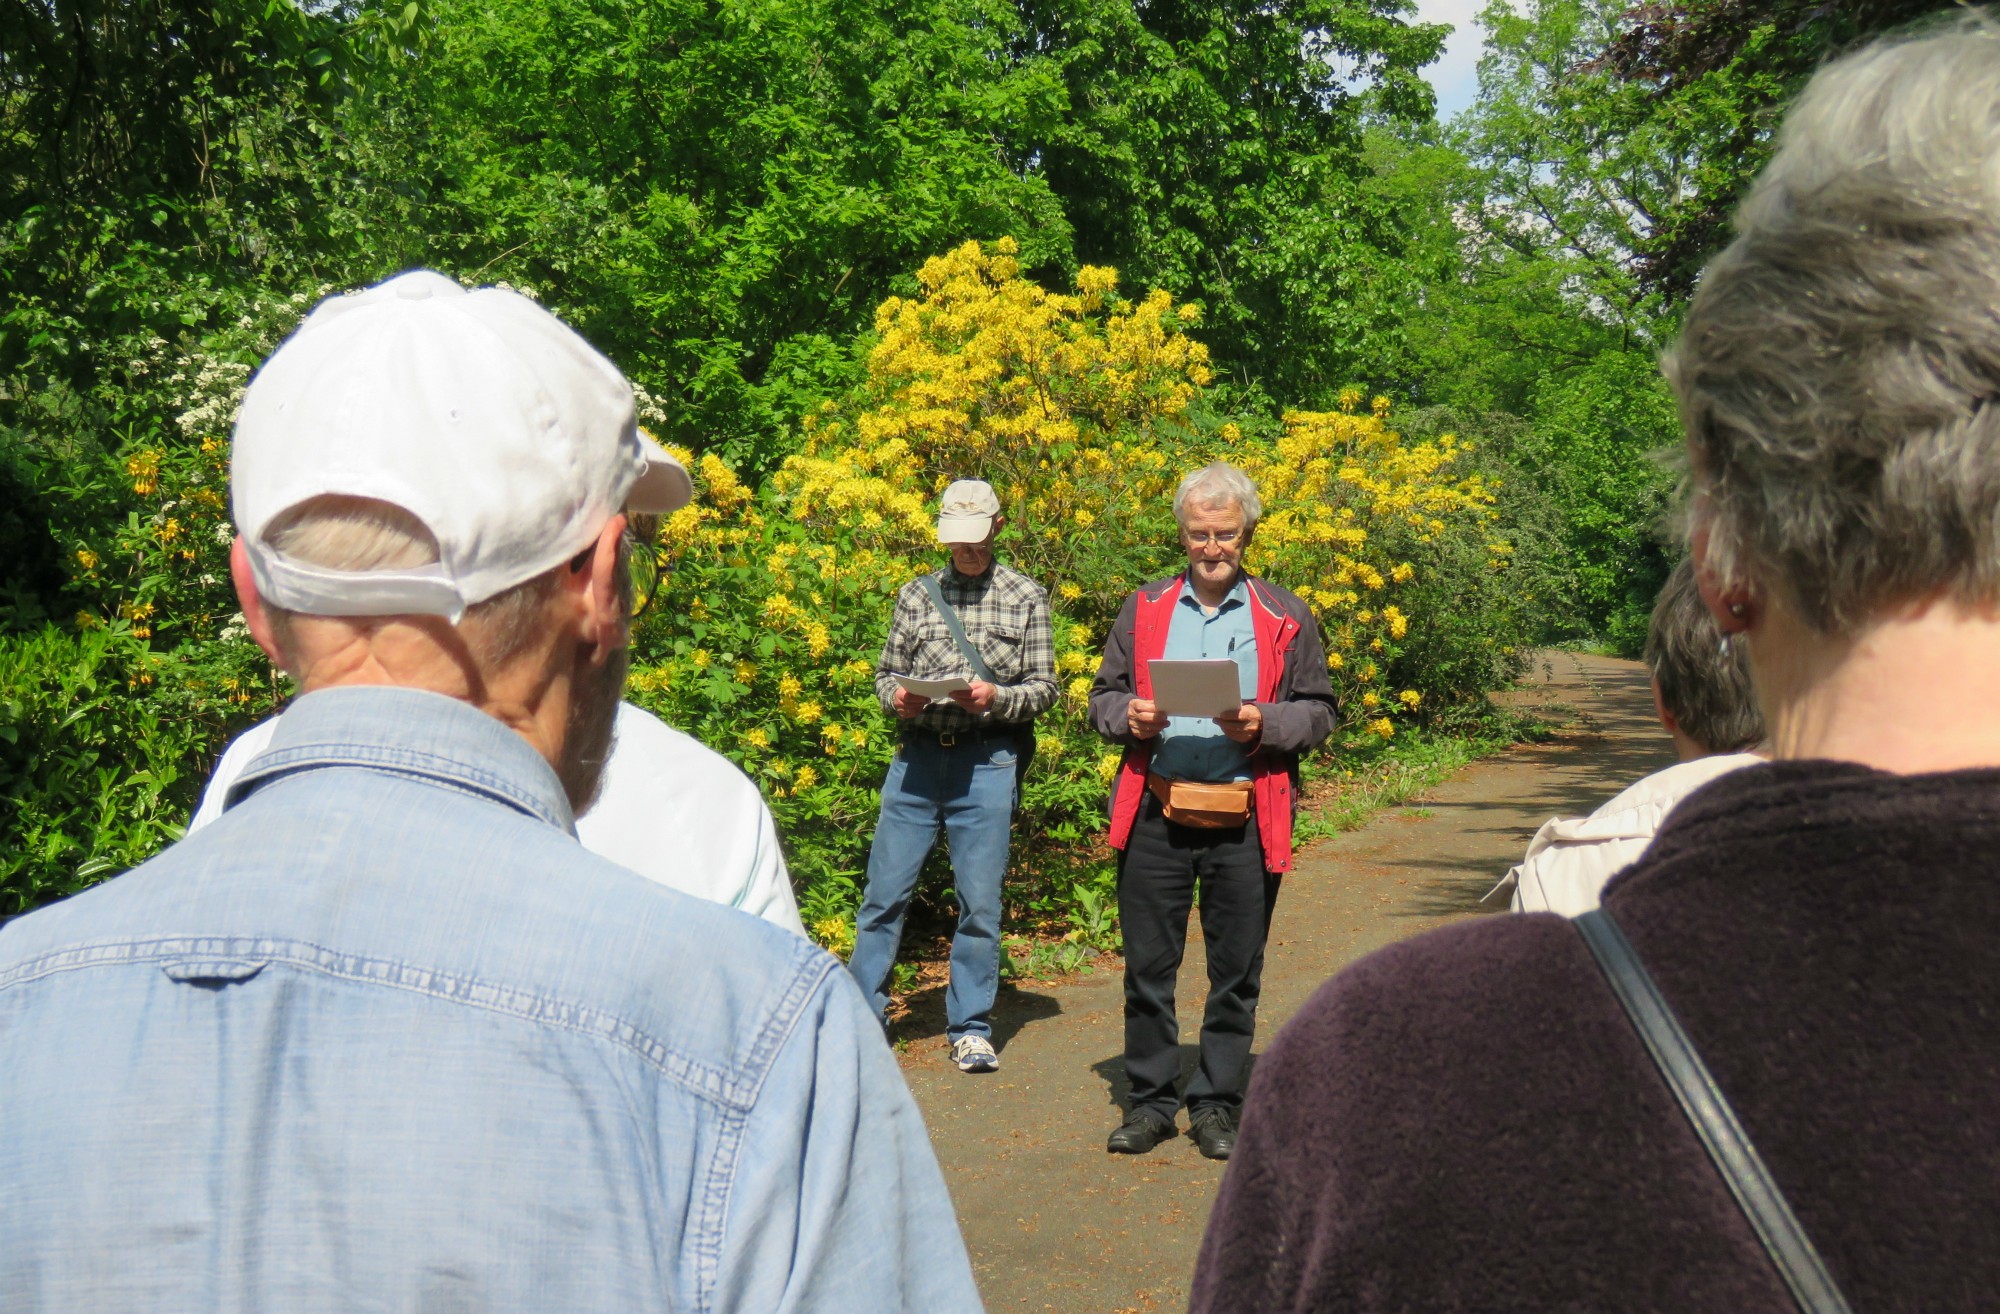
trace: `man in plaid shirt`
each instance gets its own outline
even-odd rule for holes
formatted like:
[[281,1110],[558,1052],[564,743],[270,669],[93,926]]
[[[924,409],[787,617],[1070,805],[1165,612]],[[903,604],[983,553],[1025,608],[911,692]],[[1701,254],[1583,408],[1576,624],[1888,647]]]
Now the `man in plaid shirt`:
[[[1004,520],[994,490],[981,480],[959,480],[946,490],[940,509],[938,538],[951,552],[951,564],[903,586],[875,675],[883,710],[899,718],[902,741],[885,781],[849,969],[886,1027],[887,990],[911,893],[942,824],[948,838],[959,910],[946,1003],[954,1063],[965,1072],[989,1072],[998,1068],[989,1019],[998,984],[1002,878],[1006,869],[1019,772],[1033,746],[1032,720],[1058,697],[1047,593],[1039,585],[994,559],[993,540]],[[902,686],[898,675],[923,680],[962,678],[970,686],[933,701]],[[933,582],[981,660],[969,660],[926,586]]]

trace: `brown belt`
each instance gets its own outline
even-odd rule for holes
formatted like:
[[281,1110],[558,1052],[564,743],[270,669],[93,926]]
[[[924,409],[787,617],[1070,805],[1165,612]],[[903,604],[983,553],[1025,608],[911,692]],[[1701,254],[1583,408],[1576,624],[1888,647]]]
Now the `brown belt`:
[[1213,829],[1237,828],[1247,824],[1251,812],[1253,781],[1200,782],[1169,779],[1156,773],[1147,772],[1148,789],[1160,803],[1163,815],[1169,822],[1194,828]]

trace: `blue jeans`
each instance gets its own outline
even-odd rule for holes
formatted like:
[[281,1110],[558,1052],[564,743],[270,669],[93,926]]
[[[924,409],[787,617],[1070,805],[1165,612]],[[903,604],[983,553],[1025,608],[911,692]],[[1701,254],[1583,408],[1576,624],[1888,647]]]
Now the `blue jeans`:
[[942,825],[948,837],[959,915],[953,942],[946,1006],[949,1038],[991,1035],[990,1015],[998,984],[1002,882],[1007,864],[1016,784],[1017,748],[1013,739],[961,740],[949,748],[922,734],[905,739],[885,779],[849,968],[879,1020],[886,1019],[888,978],[896,958],[906,912],[920,872]]

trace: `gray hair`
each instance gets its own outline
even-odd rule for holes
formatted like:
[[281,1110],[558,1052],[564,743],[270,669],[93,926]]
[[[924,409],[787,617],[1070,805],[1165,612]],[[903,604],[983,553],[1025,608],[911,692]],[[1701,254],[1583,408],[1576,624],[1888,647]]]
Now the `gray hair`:
[[[311,499],[285,511],[266,532],[266,541],[285,556],[331,569],[362,571],[421,567],[439,561],[439,548],[433,535],[418,518],[400,506],[372,499],[329,495]],[[528,649],[556,583],[560,566],[468,608],[457,627],[476,657],[491,669],[503,668]],[[291,648],[292,624],[298,613],[266,605],[281,649]],[[621,587],[629,572],[620,571]],[[363,623],[381,618],[353,618]]]
[[1942,589],[1967,604],[2000,598],[2000,49],[2000,26],[1966,16],[1915,38],[1877,42],[1819,71],[1789,113],[1774,157],[1736,215],[1737,239],[1707,268],[1666,372],[1679,397],[1694,484],[1689,532],[1706,531],[1712,565],[1723,583],[1775,586],[1822,633],[1851,633],[1884,607]]
[[1764,740],[1765,729],[1748,668],[1746,644],[1734,643],[1725,646],[1718,626],[1699,596],[1691,560],[1684,560],[1670,575],[1655,603],[1643,658],[1659,688],[1662,704],[1688,736],[1710,753],[1737,752]]
[[1234,505],[1242,511],[1245,533],[1254,529],[1261,515],[1261,502],[1255,483],[1241,470],[1227,462],[1215,461],[1189,474],[1180,483],[1173,502],[1173,512],[1177,522],[1185,527],[1187,509],[1192,506],[1213,508]]

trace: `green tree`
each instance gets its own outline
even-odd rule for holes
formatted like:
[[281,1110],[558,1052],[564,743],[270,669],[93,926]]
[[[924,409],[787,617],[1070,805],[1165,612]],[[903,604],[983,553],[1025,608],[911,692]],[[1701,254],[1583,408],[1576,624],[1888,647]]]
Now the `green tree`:
[[1005,58],[1012,11],[980,0],[729,0],[440,0],[428,53],[391,96],[362,105],[347,123],[365,163],[353,219],[376,236],[375,273],[418,263],[527,286],[546,298],[666,404],[668,437],[760,467],[783,453],[785,426],[852,373],[848,341],[898,275],[962,238],[1020,235],[1031,261],[1061,266],[1070,260],[1068,223],[1044,180],[1015,170],[1005,146],[1060,109],[1059,88]]
[[1074,230],[1077,259],[1117,267],[1132,286],[1159,286],[1200,302],[1215,360],[1238,384],[1256,382],[1274,395],[1320,401],[1368,370],[1371,353],[1399,335],[1403,234],[1392,211],[1368,191],[1361,147],[1365,111],[1408,121],[1429,119],[1434,99],[1417,71],[1436,58],[1447,28],[1406,22],[1408,0],[1175,0],[1134,6],[1125,0],[1021,0],[1025,26],[1015,45],[1021,65],[1053,80],[1064,92],[1061,119],[1013,138],[1016,157],[1060,196]]
[[1662,198],[1637,244],[1639,281],[1649,290],[1678,301],[1690,296],[1701,265],[1727,241],[1728,217],[1739,197],[1767,160],[1782,107],[1825,59],[1868,38],[1959,7],[1936,0],[1852,0],[1834,5],[1821,0],[1680,0],[1636,5],[1621,15],[1617,31],[1587,67],[1642,93],[1649,130],[1674,142],[1673,151],[1692,163],[1677,194]]

